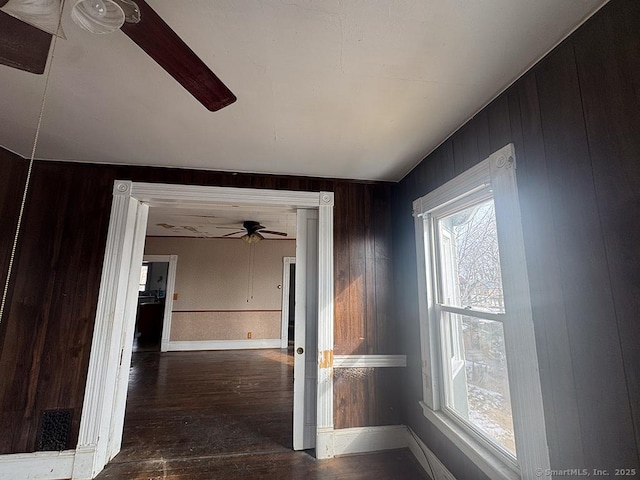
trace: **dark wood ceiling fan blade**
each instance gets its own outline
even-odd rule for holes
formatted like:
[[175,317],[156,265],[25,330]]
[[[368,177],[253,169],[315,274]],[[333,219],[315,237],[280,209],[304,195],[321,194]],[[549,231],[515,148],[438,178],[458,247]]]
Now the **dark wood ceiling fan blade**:
[[263,234],[267,234],[283,236],[288,236],[288,234],[284,232],[273,231],[267,230],[259,230],[259,233]]
[[246,233],[246,231],[244,230],[240,230],[235,232],[223,235],[222,235],[221,239],[223,237],[227,237],[235,235],[239,233]]
[[[52,38],[52,35],[0,11],[0,64],[37,74],[43,74],[45,69]],[[0,4],[4,3],[0,0]]]
[[141,19],[139,23],[126,23],[121,27],[122,31],[210,111],[216,111],[234,102],[238,99],[209,68],[144,0],[135,0],[140,10]]

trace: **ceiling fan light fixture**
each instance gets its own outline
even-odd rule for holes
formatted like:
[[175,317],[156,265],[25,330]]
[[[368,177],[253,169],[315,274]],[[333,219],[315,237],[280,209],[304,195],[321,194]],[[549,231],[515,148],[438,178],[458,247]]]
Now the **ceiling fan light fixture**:
[[125,14],[121,6],[112,0],[79,0],[74,5],[71,12],[71,19],[80,27],[94,34],[104,34],[111,33],[119,29],[125,23]]
[[130,0],[112,0],[116,3],[121,7],[125,15],[125,19],[126,23],[131,23],[136,24],[140,22],[141,16],[140,10],[138,5],[134,1]]
[[254,232],[250,234],[246,234],[241,237],[242,240],[248,244],[254,244],[265,238],[258,232]]

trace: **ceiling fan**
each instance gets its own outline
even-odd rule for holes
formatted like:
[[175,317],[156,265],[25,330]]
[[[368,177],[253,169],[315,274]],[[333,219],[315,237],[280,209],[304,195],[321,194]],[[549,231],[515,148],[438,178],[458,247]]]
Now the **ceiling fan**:
[[[211,70],[144,0],[79,0],[72,6],[71,17],[77,25],[93,33],[108,33],[120,29],[135,43],[210,111],[216,111],[234,102],[238,99]],[[61,0],[0,0],[0,63],[33,73],[43,74],[53,33],[65,38],[58,29],[61,12]]]
[[221,236],[224,237],[229,237],[241,233],[245,234],[240,238],[248,244],[254,244],[265,238],[262,234],[276,235],[286,237],[288,233],[275,231],[265,229],[267,228],[256,221],[246,220],[242,225],[244,229]]

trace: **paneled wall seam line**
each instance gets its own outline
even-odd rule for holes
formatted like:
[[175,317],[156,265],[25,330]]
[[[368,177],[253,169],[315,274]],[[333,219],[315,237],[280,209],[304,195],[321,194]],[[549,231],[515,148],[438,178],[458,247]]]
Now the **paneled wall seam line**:
[[[605,259],[607,267],[607,277],[611,294],[611,306],[615,318],[616,332],[617,339],[620,346],[621,366],[625,380],[625,389],[627,396],[630,411],[633,419],[639,412],[634,415],[635,410],[632,403],[626,364],[624,360],[624,354],[617,303],[615,299],[615,290],[610,267],[611,263],[609,251],[604,233],[605,230],[602,219],[601,204],[597,183],[596,182],[592,151],[591,139],[586,114],[587,108],[584,97],[579,65],[574,41],[572,39],[571,44],[580,100],[581,110],[581,115],[585,132],[587,149],[589,157],[589,163],[591,171],[591,177],[598,216],[598,222]],[[631,421],[631,425],[635,438],[640,437],[639,433],[636,429],[636,422]],[[636,456],[640,466],[640,445],[636,445]]]
[[[542,140],[544,155],[544,164],[547,177],[549,179],[549,155],[548,148],[549,142],[548,137],[545,133],[545,124],[543,111],[541,103],[541,98],[540,83],[538,71],[534,71],[533,75],[535,80],[536,91],[540,121],[540,133]],[[563,288],[562,301],[562,305],[565,328],[567,332],[567,337],[569,356],[571,359],[572,345],[572,337],[569,333],[569,326],[567,320],[567,314],[568,308],[566,296]],[[584,453],[585,449],[583,441],[582,422],[579,407],[577,410],[577,427],[580,433],[579,441],[581,458],[585,457]],[[557,234],[552,240],[557,253],[556,256],[559,256],[561,250]],[[558,231],[557,224],[558,222],[553,213],[550,216],[550,222],[554,231]],[[571,367],[571,376],[573,387],[577,385],[575,369]],[[551,185],[547,184],[548,190],[551,191]],[[562,280],[560,277],[559,282],[562,287]],[[560,264],[559,269],[562,273],[562,267]],[[551,204],[552,200],[550,197],[549,201]]]

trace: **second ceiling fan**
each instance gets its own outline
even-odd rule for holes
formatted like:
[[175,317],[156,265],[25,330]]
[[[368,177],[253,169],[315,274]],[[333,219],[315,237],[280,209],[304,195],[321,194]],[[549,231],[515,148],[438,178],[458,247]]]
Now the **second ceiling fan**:
[[283,232],[268,230],[257,221],[247,220],[242,225],[244,229],[221,236],[224,237],[228,237],[236,235],[240,233],[245,233],[240,238],[247,243],[253,244],[265,238],[262,234],[267,234],[287,237],[288,233]]

